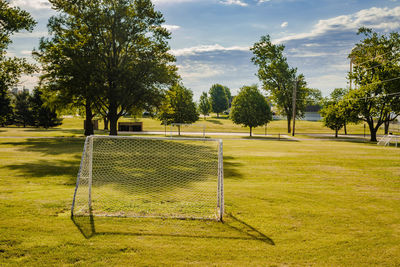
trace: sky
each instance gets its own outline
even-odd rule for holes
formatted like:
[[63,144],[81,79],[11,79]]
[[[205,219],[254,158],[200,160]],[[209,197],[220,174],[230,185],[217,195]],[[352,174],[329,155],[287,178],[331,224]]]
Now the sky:
[[[249,48],[259,41],[262,35],[270,35],[273,43],[285,45],[285,55],[290,66],[298,69],[298,73],[304,73],[308,87],[320,89],[325,97],[335,88],[349,86],[346,77],[349,70],[349,61],[347,57],[352,48],[362,37],[357,35],[358,28],[364,26],[382,34],[400,30],[400,0],[197,0],[153,0],[156,9],[162,12],[166,21],[164,26],[172,32],[170,43],[171,51],[176,57],[180,75],[185,86],[193,90],[196,101],[203,91],[208,91],[213,84],[219,83],[229,87],[234,96],[243,85],[261,84],[256,75],[257,68],[251,61],[252,54]],[[9,47],[8,55],[24,57],[33,62],[31,51],[38,46],[40,37],[48,36],[46,24],[49,18],[55,14],[47,0],[8,0],[12,4],[28,11],[37,20],[38,24],[32,33],[22,32],[13,36],[13,44]],[[37,84],[38,75],[22,77],[20,85],[31,89]]]

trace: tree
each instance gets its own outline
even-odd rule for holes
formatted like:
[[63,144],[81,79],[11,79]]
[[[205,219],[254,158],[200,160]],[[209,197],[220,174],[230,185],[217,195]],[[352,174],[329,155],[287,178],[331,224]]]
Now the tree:
[[293,114],[293,98],[294,86],[296,86],[296,117],[303,117],[307,102],[307,92],[306,83],[302,74],[297,75],[297,69],[289,67],[287,60],[283,55],[285,45],[276,45],[271,42],[269,34],[265,36],[262,36],[260,41],[254,44],[251,50],[253,53],[252,62],[259,67],[257,75],[263,85],[263,89],[267,91],[270,97],[275,104],[281,114],[287,117],[287,123],[288,133],[291,133],[291,122]]
[[371,136],[371,141],[377,141],[376,132],[382,124],[395,120],[400,114],[400,80],[398,79],[400,75],[400,59],[398,51],[400,50],[400,35],[397,33],[391,33],[388,35],[381,35],[366,28],[360,28],[357,34],[362,34],[366,37],[357,44],[348,57],[353,61],[354,67],[353,71],[349,74],[349,78],[355,81],[357,88],[350,90],[348,94],[344,97],[343,105],[350,114],[364,121],[368,124]]
[[1,127],[5,127],[7,125],[11,124],[13,117],[13,110],[11,105],[11,101],[10,94],[7,90],[0,90],[0,125]]
[[210,101],[206,92],[203,92],[201,96],[200,97],[199,108],[200,114],[203,114],[205,120],[206,117],[205,117],[207,114],[208,116],[211,111],[211,105]]
[[25,59],[15,58],[10,58],[6,56],[6,50],[11,43],[11,36],[15,33],[25,30],[31,32],[36,23],[30,15],[29,13],[17,7],[11,7],[7,1],[0,1],[0,125],[3,126],[11,122],[12,115],[12,109],[10,103],[10,99],[8,91],[9,87],[18,83],[20,76],[24,73],[32,73],[35,69],[33,65],[27,63]]
[[229,105],[229,101],[227,96],[226,93],[226,87],[219,84],[213,84],[209,91],[212,110],[213,112],[217,113],[217,117],[219,117],[219,113],[220,113],[228,109]]
[[33,114],[31,109],[30,96],[28,92],[22,91],[24,92],[18,93],[15,96],[15,103],[14,118],[14,122],[18,125],[23,125],[24,128],[29,125],[33,125],[34,123]]
[[[182,123],[191,123],[195,122],[199,119],[199,115],[197,111],[196,105],[193,101],[193,95],[192,91],[186,88],[180,84],[174,84],[166,93],[166,95],[160,110],[159,117],[163,124]],[[180,136],[180,127],[178,124],[178,131]]]
[[350,109],[346,107],[346,105],[343,101],[345,96],[349,93],[349,90],[344,88],[335,88],[330,95],[331,102],[337,103],[341,113],[344,119],[344,123],[343,127],[346,135],[347,135],[347,125],[351,123],[352,123],[356,124],[360,122],[360,120],[356,114]]
[[32,112],[33,121],[33,125],[37,127],[42,127],[47,128],[56,126],[61,125],[62,120],[58,117],[56,112],[54,108],[50,108],[44,101],[43,92],[38,88],[33,89],[33,94],[30,99],[30,103]]
[[227,97],[228,101],[228,108],[232,107],[231,106],[232,100],[232,96],[229,88],[225,86],[224,87],[225,93]]
[[[102,110],[102,116],[107,115],[110,125],[110,135],[117,135],[117,120],[133,109],[149,109],[160,106],[164,90],[177,80],[176,68],[172,63],[176,60],[169,52],[168,40],[171,34],[162,25],[164,21],[162,14],[154,10],[154,6],[150,0],[101,0],[97,1],[85,0],[70,1],[64,0],[51,0],[54,9],[62,13],[51,21],[58,31],[49,42],[62,42],[61,50],[63,57],[71,62],[65,68],[67,75],[62,71],[56,74],[57,81],[64,80],[78,84],[83,81],[84,89],[88,92],[85,96],[86,106],[95,105],[97,110]],[[51,56],[50,66],[57,66],[57,56]],[[67,91],[72,91],[72,84]],[[79,75],[80,70],[83,75]]]
[[261,94],[256,85],[251,86],[245,86],[241,88],[239,93],[234,99],[232,103],[232,107],[231,111],[230,116],[232,120],[235,124],[242,124],[245,126],[250,128],[250,136],[252,136],[252,129],[258,126],[264,125],[272,120],[272,114],[270,108],[270,106],[265,97]]
[[320,111],[321,116],[323,117],[323,121],[324,125],[325,126],[335,131],[335,138],[339,137],[338,136],[338,131],[344,127],[346,120],[345,114],[344,113],[341,109],[338,102],[336,102],[331,98],[330,100],[325,103],[323,108]]
[[74,19],[72,16],[60,15],[50,18],[48,25],[49,32],[52,34],[50,38],[41,38],[40,43],[39,50],[33,53],[36,58],[41,64],[45,74],[41,76],[42,89],[48,94],[54,92],[57,96],[58,105],[66,107],[70,105],[74,106],[78,108],[83,107],[86,122],[85,129],[85,135],[90,135],[94,134],[92,120],[95,114],[92,112],[95,108],[95,96],[101,94],[95,84],[95,69],[98,64],[93,52],[95,46],[92,39],[88,37],[89,31],[79,19]]

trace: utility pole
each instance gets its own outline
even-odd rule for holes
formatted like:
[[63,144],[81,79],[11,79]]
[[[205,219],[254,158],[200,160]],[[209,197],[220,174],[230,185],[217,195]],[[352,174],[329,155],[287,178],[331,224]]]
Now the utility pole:
[[293,114],[292,115],[293,122],[292,131],[292,136],[295,136],[295,127],[296,111],[296,106],[297,90],[297,79],[296,77],[294,84],[292,100],[293,100],[292,105]]
[[353,63],[353,58],[350,58],[350,80],[349,78],[350,82],[350,90],[352,90],[352,77]]

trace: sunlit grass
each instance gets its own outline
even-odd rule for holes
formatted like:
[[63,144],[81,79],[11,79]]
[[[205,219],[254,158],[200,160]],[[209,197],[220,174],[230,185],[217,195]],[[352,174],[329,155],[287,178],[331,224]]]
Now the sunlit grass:
[[400,149],[379,147],[374,144],[351,142],[316,141],[235,140],[224,139],[225,202],[226,212],[225,222],[136,219],[75,217],[75,224],[68,216],[84,139],[21,139],[0,139],[0,265],[94,265],[98,266],[135,265],[155,266],[164,265],[195,265],[268,266],[274,265],[361,266],[400,266]]
[[[0,136],[29,137],[54,136],[55,137],[76,137],[83,136],[84,132],[83,127],[83,119],[76,117],[74,118],[64,118],[61,126],[54,128],[47,129],[27,127],[27,128],[13,126],[4,128],[0,128]],[[218,118],[213,116],[205,119],[201,117],[197,122],[190,126],[181,126],[181,132],[183,135],[187,132],[194,132],[203,133],[203,129],[208,137],[211,133],[240,133],[249,134],[249,128],[233,124],[231,120],[226,117],[227,116]],[[118,121],[139,121],[143,122],[143,131],[156,131],[168,136],[173,132],[173,136],[177,134],[177,127],[163,126],[159,120],[150,118],[123,118]],[[296,134],[300,136],[310,134],[331,134],[333,137],[335,132],[323,126],[322,122],[314,122],[298,120],[296,123]],[[287,134],[287,121],[272,121],[266,126],[258,127],[254,129],[254,134],[259,135],[283,135]],[[351,124],[347,126],[347,133],[350,135],[355,134],[360,135],[364,135],[364,123],[356,125]],[[109,134],[104,129],[103,121],[99,119],[99,130],[94,134]],[[392,126],[391,131],[400,131],[399,125]],[[370,134],[367,126],[365,132],[367,136]],[[383,134],[382,126],[377,134]],[[338,134],[345,134],[343,128]]]

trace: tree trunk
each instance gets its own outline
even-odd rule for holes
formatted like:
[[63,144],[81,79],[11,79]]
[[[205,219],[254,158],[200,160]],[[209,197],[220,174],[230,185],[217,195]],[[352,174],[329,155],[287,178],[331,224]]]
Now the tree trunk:
[[250,127],[250,137],[252,137],[252,127]]
[[338,129],[335,129],[335,138],[338,138]]
[[180,125],[177,125],[178,129],[178,135],[180,136],[181,135],[180,132]]
[[89,136],[94,134],[93,123],[92,124],[93,115],[91,107],[91,103],[87,101],[85,105],[86,120],[85,123],[85,136]]
[[106,117],[108,116],[103,116],[104,128],[104,130],[109,130],[108,126],[109,122],[108,118]]
[[390,121],[386,120],[388,121],[385,121],[384,126],[385,135],[388,135],[389,133]]
[[289,116],[287,116],[287,122],[288,130],[288,134],[292,133],[291,132],[291,117]]
[[217,118],[219,118],[219,113],[217,113]]
[[118,135],[117,124],[118,118],[117,109],[116,105],[110,105],[109,111],[109,115],[110,131],[110,136],[117,135]]
[[344,123],[344,130],[346,136],[347,134],[347,130],[346,123]]
[[372,142],[376,142],[377,140],[376,134],[376,130],[375,130],[373,121],[369,121],[367,122],[370,130],[370,136],[371,134],[370,141]]

